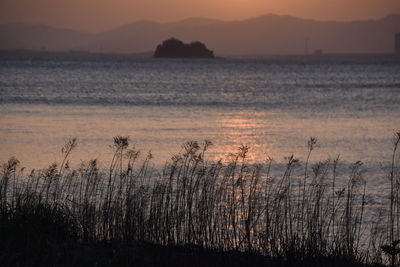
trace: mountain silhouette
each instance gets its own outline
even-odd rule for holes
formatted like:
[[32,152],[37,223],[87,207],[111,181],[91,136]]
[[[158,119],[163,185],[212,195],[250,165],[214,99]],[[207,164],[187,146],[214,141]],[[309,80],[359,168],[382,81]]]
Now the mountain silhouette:
[[216,54],[223,56],[262,55],[292,55],[310,53],[317,49],[327,53],[392,53],[394,49],[394,34],[400,31],[400,14],[389,15],[379,20],[363,20],[346,22],[328,21],[321,21],[269,14],[264,16],[238,21],[222,21],[203,18],[193,18],[175,22],[163,23],[142,20],[107,31],[95,34],[91,34],[41,25],[17,24],[8,24],[0,25],[0,49],[46,49],[55,51],[66,50],[85,50],[93,52],[110,53],[140,53],[152,51],[159,43],[173,36],[185,42],[200,40],[212,48]]
[[24,49],[41,50],[46,49],[59,51],[60,50],[70,50],[79,47],[83,47],[89,42],[92,37],[91,35],[81,32],[68,29],[63,29],[37,24],[32,24],[17,23],[13,24],[6,24],[0,25],[0,49]]

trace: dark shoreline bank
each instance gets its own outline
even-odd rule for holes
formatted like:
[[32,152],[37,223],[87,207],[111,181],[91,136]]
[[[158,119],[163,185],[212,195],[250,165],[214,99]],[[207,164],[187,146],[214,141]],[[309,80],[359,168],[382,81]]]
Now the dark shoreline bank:
[[294,266],[303,267],[313,266],[318,267],[383,267],[386,265],[378,264],[366,264],[349,259],[329,256],[303,259],[278,257],[272,258],[255,253],[235,250],[226,250],[208,249],[197,246],[183,246],[169,245],[165,246],[142,242],[124,242],[112,241],[77,243],[69,242],[66,240],[63,242],[51,243],[46,242],[48,237],[38,235],[35,237],[43,239],[43,241],[13,250],[4,250],[0,249],[0,264],[4,267],[24,266],[41,267],[51,266],[56,267],[78,267],[95,266],[104,267],[108,266],[129,267],[133,266],[154,267],[185,267],[187,266],[198,267],[208,266],[213,267],[240,267],[244,266],[249,267],[290,267]]
[[[248,59],[274,61],[315,62],[393,62],[400,62],[400,55],[388,53],[384,54],[350,54],[329,53],[325,54],[293,55],[251,55],[233,56],[225,55],[213,58],[214,59]],[[86,59],[149,59],[153,58],[153,52],[134,53],[130,54],[108,53],[97,53],[86,51],[66,51],[26,50],[22,49],[20,50],[0,50],[0,59],[28,58],[43,59],[48,58],[71,59],[83,60]],[[199,59],[194,58],[175,58],[177,59],[188,60]]]

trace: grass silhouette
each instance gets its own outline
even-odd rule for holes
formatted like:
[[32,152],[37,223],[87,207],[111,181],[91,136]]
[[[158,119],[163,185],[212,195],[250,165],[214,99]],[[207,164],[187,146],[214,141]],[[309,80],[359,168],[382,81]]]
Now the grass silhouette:
[[[228,155],[225,160],[210,161],[205,158],[211,142],[187,142],[180,153],[172,157],[161,170],[156,170],[150,166],[152,155],[140,156],[140,152],[130,147],[128,137],[116,136],[113,141],[114,154],[108,170],[99,169],[97,159],[81,163],[77,169],[70,168],[68,158],[78,144],[76,138],[70,139],[62,149],[62,165],[53,164],[43,170],[33,170],[27,175],[17,159],[12,158],[2,166],[0,185],[0,265],[5,266],[177,266],[266,266],[376,266],[388,264],[398,267],[399,261],[397,244],[400,237],[400,219],[399,176],[397,170],[396,153],[400,138],[400,133],[396,133],[390,172],[390,201],[386,221],[377,221],[371,228],[371,233],[365,234],[366,191],[367,185],[362,175],[362,162],[352,163],[345,182],[338,181],[338,167],[341,163],[339,157],[311,164],[312,152],[319,145],[316,138],[309,138],[306,162],[301,162],[293,156],[287,157],[283,172],[278,175],[272,174],[274,162],[270,157],[262,164],[248,164],[249,147],[241,146],[236,153]],[[383,223],[385,227],[383,231],[378,230]]]

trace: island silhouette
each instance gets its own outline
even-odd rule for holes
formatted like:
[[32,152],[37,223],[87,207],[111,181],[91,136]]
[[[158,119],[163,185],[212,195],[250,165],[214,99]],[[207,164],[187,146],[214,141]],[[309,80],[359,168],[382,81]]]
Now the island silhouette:
[[214,53],[206,47],[206,45],[198,41],[193,42],[189,44],[185,44],[180,40],[174,38],[170,38],[170,39],[163,41],[162,44],[158,45],[155,51],[154,56],[156,58],[214,58]]

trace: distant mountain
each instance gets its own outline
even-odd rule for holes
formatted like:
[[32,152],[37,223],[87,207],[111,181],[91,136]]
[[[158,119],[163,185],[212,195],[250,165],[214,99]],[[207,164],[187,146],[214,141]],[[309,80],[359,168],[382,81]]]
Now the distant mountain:
[[310,53],[318,49],[328,53],[392,53],[394,49],[394,34],[400,31],[400,14],[389,15],[379,20],[368,20],[347,22],[321,21],[269,14],[259,17],[238,21],[223,21],[200,18],[193,18],[175,22],[161,23],[150,21],[139,21],[97,34],[91,34],[39,25],[15,24],[0,25],[0,49],[38,49],[45,48],[51,50],[86,50],[94,52],[121,53],[139,53],[153,51],[160,42],[169,38],[174,37],[186,42],[197,40],[203,42],[219,56],[304,54],[306,50]]
[[167,25],[171,27],[175,26],[183,28],[187,28],[194,27],[210,25],[219,24],[223,24],[228,22],[221,21],[219,20],[204,18],[198,17],[196,18],[190,18],[178,21],[165,23]]
[[15,49],[49,50],[59,51],[77,49],[82,49],[87,47],[86,45],[92,37],[92,35],[68,29],[57,28],[44,25],[36,25],[30,24],[16,23],[14,24],[6,24],[0,25],[0,49],[4,50]]

